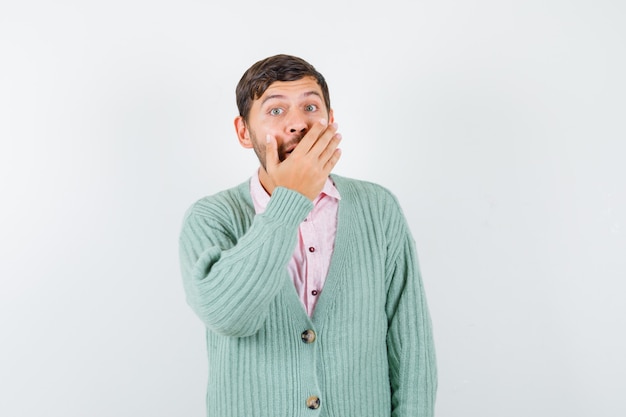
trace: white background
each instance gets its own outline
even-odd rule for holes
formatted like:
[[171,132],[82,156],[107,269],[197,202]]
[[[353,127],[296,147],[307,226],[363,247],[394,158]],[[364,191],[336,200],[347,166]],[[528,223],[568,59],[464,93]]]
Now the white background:
[[278,52],[304,57],[326,76],[343,139],[343,156],[335,172],[384,184],[398,196],[416,239],[435,331],[440,381],[436,414],[441,417],[625,416],[626,280],[626,7],[624,1],[493,1],[275,2],[239,1],[5,1],[0,2],[0,415],[74,417],[203,416],[206,364],[202,325],[185,303],[178,267],[177,240],[184,210],[197,198],[243,182],[257,166],[254,154],[238,146],[232,122],[236,114],[234,88],[240,76],[254,61]]

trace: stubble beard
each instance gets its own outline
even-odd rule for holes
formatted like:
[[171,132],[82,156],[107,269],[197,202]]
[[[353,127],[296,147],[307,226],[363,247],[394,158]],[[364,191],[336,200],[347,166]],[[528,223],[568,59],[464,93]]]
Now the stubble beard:
[[259,143],[258,139],[255,134],[251,131],[250,132],[250,137],[253,147],[253,149],[261,165],[266,172],[267,170],[266,166],[265,149],[265,141],[263,144]]

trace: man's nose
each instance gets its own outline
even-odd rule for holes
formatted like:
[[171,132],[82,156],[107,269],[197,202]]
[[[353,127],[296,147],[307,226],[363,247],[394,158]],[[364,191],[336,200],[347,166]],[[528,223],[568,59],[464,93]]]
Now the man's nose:
[[294,115],[288,119],[287,126],[289,133],[306,133],[308,127],[307,120],[304,116]]

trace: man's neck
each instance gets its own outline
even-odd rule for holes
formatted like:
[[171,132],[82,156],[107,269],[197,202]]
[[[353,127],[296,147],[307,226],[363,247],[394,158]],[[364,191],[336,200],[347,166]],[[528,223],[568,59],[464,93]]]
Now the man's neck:
[[274,190],[275,186],[273,182],[270,178],[265,169],[263,166],[260,166],[258,171],[260,183],[267,193],[271,196]]

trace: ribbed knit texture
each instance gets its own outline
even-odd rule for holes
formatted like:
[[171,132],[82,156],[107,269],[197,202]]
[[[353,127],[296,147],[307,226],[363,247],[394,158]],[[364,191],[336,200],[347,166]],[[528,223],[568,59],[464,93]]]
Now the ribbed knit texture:
[[[206,326],[209,375],[207,394],[207,417],[298,417],[303,416],[352,417],[429,417],[433,415],[437,380],[431,326],[412,237],[397,201],[386,189],[374,184],[333,175],[333,179],[341,195],[336,242],[328,276],[312,319],[308,317],[287,272],[286,266],[295,247],[298,227],[312,208],[312,203],[299,193],[280,187],[275,190],[265,212],[256,216],[249,192],[249,182],[198,201],[186,213],[180,237],[181,270],[188,303]],[[316,410],[307,409],[306,400],[312,395],[320,397],[321,406]],[[312,344],[302,342],[301,332],[313,329],[317,337]]]

